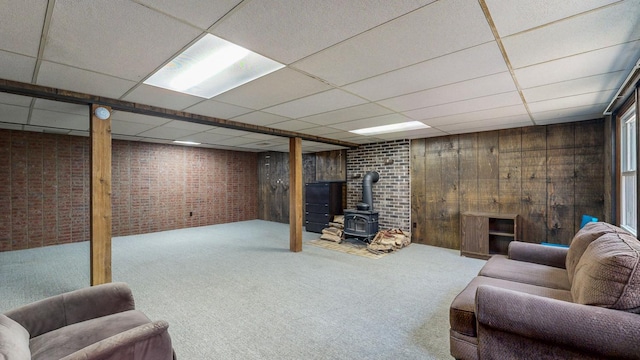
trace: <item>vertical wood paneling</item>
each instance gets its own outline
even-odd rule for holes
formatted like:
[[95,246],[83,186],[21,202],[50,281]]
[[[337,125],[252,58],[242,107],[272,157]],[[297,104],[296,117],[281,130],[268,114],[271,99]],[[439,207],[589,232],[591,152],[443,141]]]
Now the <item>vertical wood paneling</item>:
[[410,145],[411,169],[410,173],[412,190],[411,193],[411,230],[412,242],[421,243],[425,243],[427,220],[425,217],[426,211],[426,184],[425,157],[425,139],[420,139],[412,141]]
[[491,132],[486,132],[478,133],[478,183],[479,195],[478,210],[482,212],[492,212],[496,213],[500,211],[499,175],[499,133],[495,131]]
[[335,151],[329,151],[316,153],[316,181],[346,181],[346,150],[337,150]]
[[574,156],[575,148],[575,124],[562,124],[547,126],[547,228],[548,232],[547,237],[547,242],[560,244],[567,239],[572,237],[574,233],[575,209],[575,160]]
[[[446,149],[453,149],[451,136],[412,140],[412,152],[425,146],[424,159],[412,155],[412,201],[416,201],[418,194],[424,194],[424,207],[412,205],[412,223],[416,219],[425,219],[424,228],[415,229],[417,242],[452,248],[459,246],[459,239],[448,239],[444,232],[458,236],[460,229],[450,221],[463,211],[481,211],[501,214],[512,213],[520,215],[520,233],[523,241],[568,244],[578,228],[582,214],[603,215],[604,203],[604,155],[603,120],[548,126],[540,126],[458,135],[457,167],[450,159],[454,156]],[[451,191],[456,182],[452,177],[458,177],[458,191]],[[451,204],[457,198],[458,208]]]
[[527,127],[522,129],[522,203],[521,224],[523,241],[532,242],[542,242],[546,241],[547,233],[547,225],[546,221],[547,211],[547,165],[546,158],[547,154],[546,135],[546,127]]
[[479,198],[478,183],[478,134],[476,133],[459,135],[459,171],[460,193],[460,212],[471,211],[477,211]]

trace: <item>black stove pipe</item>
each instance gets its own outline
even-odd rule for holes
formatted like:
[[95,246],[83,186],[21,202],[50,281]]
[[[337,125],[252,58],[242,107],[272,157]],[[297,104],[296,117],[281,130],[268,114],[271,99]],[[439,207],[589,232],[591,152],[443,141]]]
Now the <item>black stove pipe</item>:
[[371,171],[366,174],[363,178],[362,193],[362,199],[363,203],[369,204],[369,209],[367,210],[374,211],[373,202],[372,185],[379,180],[379,173],[375,171]]

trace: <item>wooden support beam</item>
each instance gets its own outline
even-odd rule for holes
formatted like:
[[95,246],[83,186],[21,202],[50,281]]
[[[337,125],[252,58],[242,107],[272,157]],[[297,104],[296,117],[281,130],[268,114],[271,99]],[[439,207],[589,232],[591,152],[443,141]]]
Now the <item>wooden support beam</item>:
[[[90,133],[91,138],[90,161],[91,172],[90,185],[91,190],[90,209],[90,226],[91,286],[112,282],[111,255],[111,231],[112,219],[111,196],[111,164],[112,160],[111,143],[111,108],[103,106],[92,104],[91,109]],[[99,106],[108,110],[107,119],[100,119],[96,114],[96,110]]]
[[91,105],[92,104],[102,104],[116,110],[188,122],[208,125],[284,137],[299,137],[304,140],[335,145],[350,148],[357,148],[358,144],[306,134],[291,131],[244,123],[164,108],[121,100],[60,89],[55,88],[3,79],[0,79],[0,92],[3,92],[26,96],[70,103]]
[[289,183],[290,195],[290,251],[294,252],[298,252],[302,251],[302,234],[303,218],[302,214],[303,210],[302,201],[303,196],[302,191],[302,184],[303,180],[302,173],[302,138],[290,138],[289,145],[289,163],[290,179]]

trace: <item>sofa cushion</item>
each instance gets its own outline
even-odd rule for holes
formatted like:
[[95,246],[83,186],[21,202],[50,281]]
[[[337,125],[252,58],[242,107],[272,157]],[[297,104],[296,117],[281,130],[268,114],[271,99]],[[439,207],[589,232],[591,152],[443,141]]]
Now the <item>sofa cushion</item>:
[[620,233],[629,234],[624,230],[616,226],[603,222],[591,222],[588,223],[576,233],[571,242],[566,258],[566,264],[567,274],[570,282],[572,282],[578,262],[590,243],[607,233]]
[[565,269],[534,263],[510,259],[503,255],[493,255],[487,262],[480,271],[478,275],[483,276],[539,286],[565,290],[570,290],[571,286]]
[[122,332],[150,322],[150,321],[142,312],[135,310],[131,310],[89,320],[69,325],[41,335],[31,339],[30,344],[32,355],[32,359],[36,360],[55,359],[60,359],[81,349]]
[[29,340],[30,336],[26,329],[10,318],[0,313],[0,359],[17,360],[26,360],[31,359],[31,355],[29,347]]
[[620,233],[610,233],[602,236],[588,246],[577,265],[571,290],[574,301],[581,304],[592,305],[637,313],[640,313],[640,262],[640,242],[632,235]]
[[476,329],[475,304],[475,299],[477,287],[481,285],[489,285],[497,287],[555,299],[571,302],[572,300],[570,291],[539,286],[500,279],[481,276],[478,276],[471,281],[463,291],[456,296],[450,307],[450,322],[451,330],[467,336],[477,336]]

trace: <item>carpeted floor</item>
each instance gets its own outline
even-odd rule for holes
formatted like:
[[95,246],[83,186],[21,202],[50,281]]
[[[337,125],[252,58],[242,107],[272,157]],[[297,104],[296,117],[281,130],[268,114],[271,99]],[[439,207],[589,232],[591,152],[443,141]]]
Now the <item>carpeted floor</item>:
[[[151,318],[168,320],[178,359],[449,359],[448,308],[453,298],[478,272],[484,261],[459,256],[458,251],[416,244],[379,259],[371,259],[309,245],[309,241],[318,238],[318,234],[304,233],[303,252],[289,252],[288,225],[257,220],[124,237],[113,238],[113,281],[125,281],[132,287],[137,306]],[[0,253],[0,312],[52,295],[89,285],[89,244],[86,242],[35,249]]]

